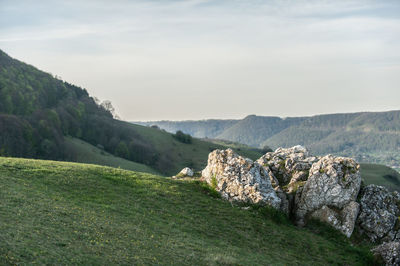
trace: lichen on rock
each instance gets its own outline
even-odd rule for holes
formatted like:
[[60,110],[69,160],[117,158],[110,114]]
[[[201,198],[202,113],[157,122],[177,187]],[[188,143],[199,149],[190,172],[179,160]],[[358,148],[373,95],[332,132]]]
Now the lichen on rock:
[[294,183],[300,181],[304,181],[307,179],[309,170],[311,167],[312,163],[318,160],[317,157],[309,157],[309,153],[307,149],[299,145],[291,148],[279,148],[273,152],[269,152],[264,155],[256,161],[260,164],[271,171],[272,175],[270,175],[272,179],[275,179],[272,183],[283,188],[289,184]]
[[272,152],[267,153],[257,160],[258,163],[262,165],[269,174],[272,186],[273,186],[281,200],[280,210],[290,216],[295,204],[295,199],[298,191],[300,192],[299,188],[303,186],[309,175],[309,170],[311,167],[313,162],[318,161],[318,158],[310,156],[308,150],[299,145],[289,148],[279,148]]
[[395,266],[400,265],[400,242],[396,241],[390,241],[392,242],[387,242],[380,245],[371,250],[377,258],[378,257],[385,265],[390,266]]
[[323,157],[317,162],[313,164],[310,170],[310,175],[302,190],[300,198],[295,211],[297,225],[305,225],[308,215],[326,222],[341,231],[348,237],[352,234],[357,216],[359,206],[356,199],[360,189],[361,181],[361,177],[359,171],[359,166],[352,158],[338,157],[328,155]]
[[279,208],[281,201],[271,184],[270,177],[263,167],[262,167],[256,162],[238,155],[231,149],[227,149],[225,150],[215,150],[209,154],[207,167],[202,172],[202,176],[207,183],[211,185],[214,183],[215,189],[220,193],[223,198],[230,200],[254,203],[270,205],[275,208]]
[[373,242],[382,241],[390,241],[396,239],[400,239],[399,221],[400,211],[399,205],[400,203],[400,196],[398,192],[389,192],[385,187],[374,185],[368,185],[362,189],[360,203],[360,214],[357,221],[358,225],[360,228],[361,232],[365,233]]

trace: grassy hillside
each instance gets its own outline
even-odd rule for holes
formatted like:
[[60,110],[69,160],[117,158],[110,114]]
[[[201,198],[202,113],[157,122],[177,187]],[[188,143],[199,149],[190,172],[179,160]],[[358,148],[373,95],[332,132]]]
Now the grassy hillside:
[[[169,171],[165,171],[162,173],[169,175],[175,174],[184,167],[191,167],[197,170],[201,170],[206,166],[209,153],[215,149],[225,149],[231,145],[219,144],[197,139],[193,139],[192,143],[188,144],[180,142],[174,138],[172,134],[159,130],[148,127],[127,123],[129,122],[123,122],[127,126],[132,127],[139,136],[146,139],[156,150],[160,154],[164,154],[169,163],[173,164]],[[242,147],[231,147],[241,155],[255,160],[262,156],[261,151],[250,147],[240,146]]]
[[353,245],[343,236],[328,228],[317,224],[303,229],[293,226],[280,216],[266,209],[255,209],[245,210],[233,206],[228,202],[210,196],[207,189],[195,181],[177,181],[148,174],[91,165],[20,159],[0,158],[0,264],[64,264],[97,265],[134,264],[237,265],[293,264],[310,265],[366,265],[372,263],[370,254],[367,249]]
[[393,169],[389,167],[383,165],[375,164],[361,164],[361,174],[363,179],[366,184],[374,184],[384,186],[392,191],[396,190],[400,192],[400,173]]
[[[71,157],[71,160],[75,162],[95,164],[109,166],[134,171],[158,174],[157,171],[145,165],[126,160],[108,153],[81,140],[70,137],[66,138],[68,153]],[[395,170],[384,165],[361,163],[361,174],[366,184],[375,184],[387,187],[390,190],[395,190],[400,191],[400,174]],[[205,143],[195,141],[196,148],[205,145],[205,149],[200,149],[200,153],[190,155],[197,160],[201,164],[197,164],[196,170],[200,170],[205,167],[208,150],[217,147],[209,147],[210,143],[217,144],[219,148],[226,147],[232,148],[250,158],[256,160],[262,155],[260,150],[238,143],[220,140],[212,140],[210,139]],[[186,161],[182,158],[183,161],[178,167],[184,168],[184,165],[191,164],[192,161]],[[159,140],[157,145],[162,146]],[[158,139],[163,140],[164,136]],[[144,130],[143,134],[147,132]]]
[[[101,104],[84,89],[61,80],[32,66],[12,58],[0,50],[0,156],[48,159],[64,161],[68,160],[102,164],[149,172],[156,171],[166,175],[173,175],[186,166],[192,167],[199,170],[205,166],[208,154],[212,149],[225,147],[197,140],[190,144],[179,142],[169,133],[148,127],[135,125],[114,119],[111,104]],[[255,158],[253,151],[246,152],[243,148],[240,152],[246,156]],[[103,148],[104,154],[95,149],[85,144]],[[70,137],[83,141],[71,141]],[[105,158],[103,154],[112,155]],[[118,157],[126,160],[116,159]]]
[[157,171],[146,165],[134,162],[118,157],[106,152],[103,150],[79,139],[68,137],[66,139],[66,145],[67,153],[69,157],[68,160],[76,162],[101,165],[135,171],[155,174],[159,174]]

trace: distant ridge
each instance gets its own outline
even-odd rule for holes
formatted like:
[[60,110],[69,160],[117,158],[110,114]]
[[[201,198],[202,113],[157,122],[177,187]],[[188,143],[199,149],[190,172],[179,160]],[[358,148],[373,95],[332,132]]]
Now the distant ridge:
[[260,148],[267,145],[273,148],[294,146],[298,144],[306,146],[311,149],[313,153],[318,154],[334,153],[333,154],[355,157],[358,161],[367,162],[382,163],[400,169],[400,110],[396,111],[345,113],[318,115],[307,117],[290,117],[286,118],[251,115],[239,120],[222,120],[186,121],[170,121],[138,122],[142,125],[156,125],[170,132],[182,131],[196,137],[204,137],[234,141]]

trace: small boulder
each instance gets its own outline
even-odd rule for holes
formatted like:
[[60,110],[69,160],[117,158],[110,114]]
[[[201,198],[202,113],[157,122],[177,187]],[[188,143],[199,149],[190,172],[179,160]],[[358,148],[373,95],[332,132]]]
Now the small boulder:
[[172,177],[172,178],[176,179],[176,178],[193,177],[194,175],[194,173],[192,169],[188,167],[186,167],[182,169],[177,175]]
[[355,201],[359,192],[361,183],[361,177],[359,171],[359,166],[352,158],[337,157],[330,155],[322,157],[318,162],[313,164],[310,170],[310,174],[304,186],[301,191],[301,195],[296,203],[295,215],[297,224],[302,225],[306,224],[306,218],[310,216],[326,222],[339,230],[347,236],[350,237],[353,231],[359,208],[359,204]]
[[360,208],[360,213],[357,222],[361,232],[364,233],[374,242],[382,240],[386,241],[390,241],[394,239],[399,239],[400,237],[399,229],[400,225],[399,221],[400,211],[399,207],[400,203],[400,196],[398,192],[389,192],[385,187],[374,185],[368,185],[362,189],[361,193]]
[[227,149],[225,150],[215,150],[209,154],[207,167],[202,172],[202,176],[206,182],[216,189],[220,193],[223,198],[230,200],[255,203],[266,204],[278,209],[281,203],[281,199],[277,195],[271,184],[270,177],[263,167],[262,167],[256,162],[238,155],[231,149]]
[[179,174],[181,174],[185,176],[192,177],[193,177],[194,173],[192,169],[188,167],[185,167],[185,168],[181,170]]
[[380,245],[373,249],[372,250],[375,256],[382,260],[385,265],[390,266],[400,265],[400,242],[394,241],[390,242],[387,242]]

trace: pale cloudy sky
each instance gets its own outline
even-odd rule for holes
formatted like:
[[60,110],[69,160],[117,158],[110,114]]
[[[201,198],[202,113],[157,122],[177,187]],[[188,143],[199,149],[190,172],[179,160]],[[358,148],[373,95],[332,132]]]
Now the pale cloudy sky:
[[99,98],[111,100],[120,116],[126,120],[172,120],[218,118],[241,118],[249,114],[285,116],[295,116],[328,113],[362,111],[379,111],[400,109],[400,1],[364,0],[302,0],[298,1],[258,0],[163,0],[140,1],[116,0],[70,0],[66,1],[48,0],[0,0],[0,48],[11,56],[58,76],[67,81],[86,88],[90,94]]

